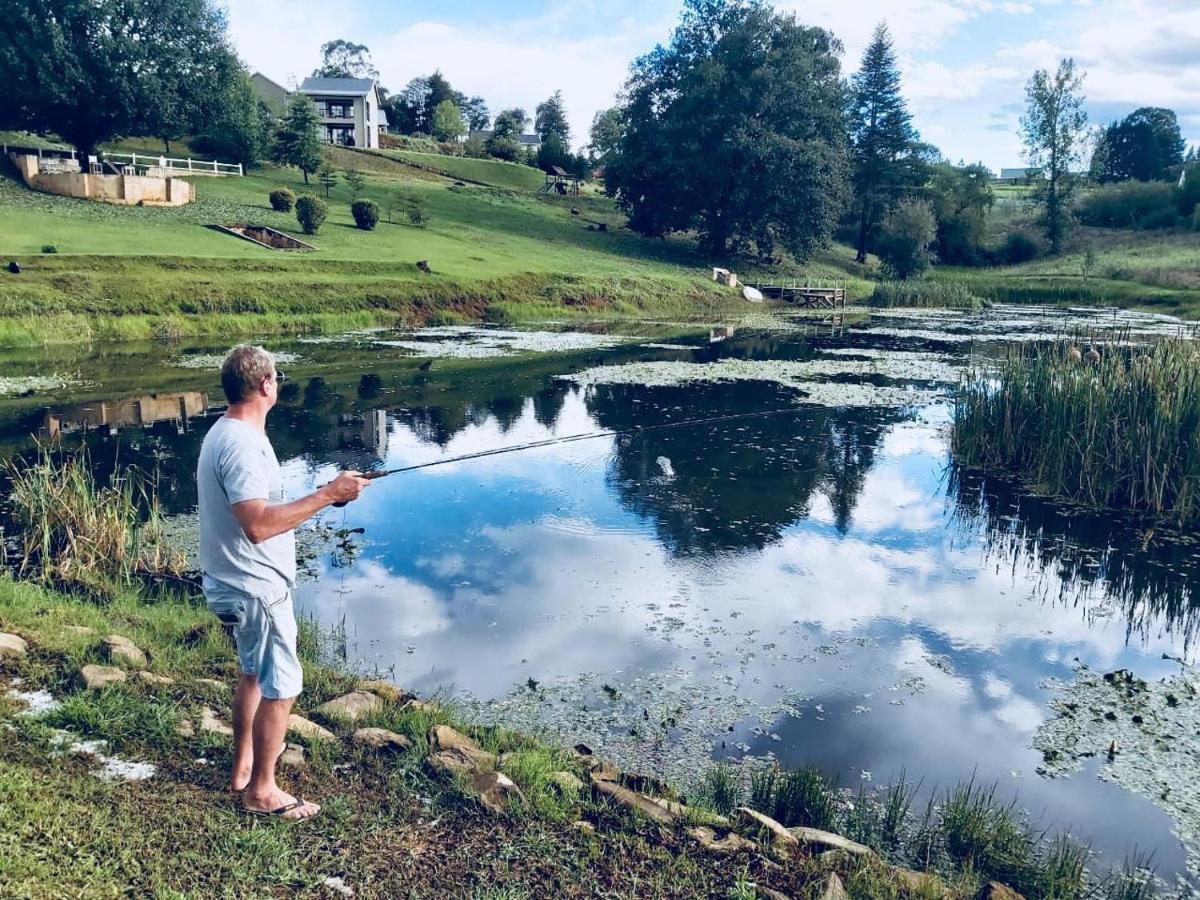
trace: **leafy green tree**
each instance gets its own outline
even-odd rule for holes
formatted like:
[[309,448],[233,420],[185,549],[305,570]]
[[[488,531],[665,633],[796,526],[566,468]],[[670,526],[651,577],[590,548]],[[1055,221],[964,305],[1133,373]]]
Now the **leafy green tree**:
[[459,92],[455,91],[448,81],[438,69],[426,79],[427,91],[421,112],[420,127],[421,132],[432,134],[437,109],[444,101],[450,101],[459,106],[462,96]]
[[271,111],[254,92],[247,73],[242,69],[229,83],[215,121],[207,130],[192,141],[192,148],[198,152],[206,153],[218,158],[236,161],[247,167],[255,165],[270,154],[273,119]]
[[461,111],[453,100],[444,100],[436,107],[432,124],[432,134],[437,140],[445,142],[457,140],[465,133],[465,125]]
[[859,71],[853,76],[851,100],[848,121],[854,168],[855,207],[857,222],[857,261],[865,262],[873,233],[882,219],[898,200],[925,182],[927,171],[919,138],[900,90],[900,75],[891,38],[885,23],[876,27],[871,43],[865,51]]
[[778,243],[802,259],[827,243],[846,199],[848,165],[837,41],[824,29],[804,27],[794,19],[753,0],[686,0],[679,25],[669,43],[636,60],[623,94],[620,114],[626,126],[617,153],[606,169],[606,189],[628,215],[631,229],[653,237],[696,229],[703,251],[720,256],[752,247],[768,257]]
[[1145,107],[1137,110],[1119,122],[1112,123],[1103,130],[1093,153],[1089,172],[1094,180],[1104,183],[1134,179],[1144,181],[1165,179],[1172,168],[1183,164],[1185,144],[1175,112],[1169,109]]
[[343,177],[351,191],[352,200],[357,198],[365,186],[365,176],[357,169],[352,168],[344,170]]
[[322,64],[312,74],[317,77],[338,78],[366,78],[377,79],[380,74],[370,59],[370,51],[367,46],[342,39],[337,39],[321,45]]
[[595,165],[606,165],[618,151],[624,132],[624,122],[619,108],[615,107],[599,111],[594,115],[589,136],[589,150]]
[[1083,107],[1082,83],[1084,75],[1076,70],[1073,59],[1068,58],[1061,61],[1053,76],[1046,70],[1037,70],[1026,85],[1026,112],[1021,118],[1021,132],[1026,158],[1030,165],[1041,170],[1042,179],[1038,182],[1034,197],[1041,211],[1041,220],[1052,254],[1060,254],[1070,219],[1070,201],[1078,182],[1072,170],[1080,163],[1087,120]]
[[521,147],[519,140],[529,120],[524,109],[519,107],[501,111],[495,118],[493,125],[493,133],[485,144],[485,148],[491,156],[515,162],[520,155]]
[[538,148],[536,161],[538,167],[545,171],[549,171],[553,167],[557,166],[569,171],[574,167],[574,158],[569,149],[556,134],[550,133]]
[[876,252],[888,273],[897,278],[905,279],[923,273],[931,263],[930,249],[937,235],[936,222],[931,204],[927,201],[911,197],[900,200],[883,221],[877,243]]
[[84,155],[95,153],[98,144],[123,135],[172,135],[198,132],[209,124],[208,115],[237,67],[227,41],[225,17],[210,0],[5,0],[0,31],[0,79],[6,99],[0,106],[0,126],[57,133]]
[[994,202],[991,171],[981,163],[965,166],[956,166],[943,162],[934,166],[928,189],[928,193],[937,225],[937,255],[941,262],[954,265],[975,265],[979,263],[986,235],[986,217]]
[[473,131],[486,130],[491,122],[491,116],[483,97],[473,96],[461,104],[461,111],[467,122],[468,130]]
[[318,173],[318,180],[324,189],[326,200],[330,197],[331,192],[337,185],[339,177],[335,170],[327,164],[322,165]]
[[322,159],[318,132],[320,118],[315,106],[306,95],[297,93],[292,95],[287,108],[275,132],[272,158],[277,164],[295,166],[301,170],[307,185],[310,175],[320,167]]
[[419,131],[429,89],[428,77],[419,77],[411,80],[400,93],[389,96],[385,107],[391,127],[400,134],[413,134]]
[[535,130],[544,143],[553,134],[564,147],[569,147],[571,137],[564,103],[560,89],[556,90],[552,96],[537,106],[535,113]]

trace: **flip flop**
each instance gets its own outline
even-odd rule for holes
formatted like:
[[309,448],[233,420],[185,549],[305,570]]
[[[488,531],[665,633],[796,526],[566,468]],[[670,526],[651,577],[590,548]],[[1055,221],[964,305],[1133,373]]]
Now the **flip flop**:
[[[288,749],[288,742],[285,740],[282,744],[276,756],[276,763]],[[248,783],[247,786],[239,789],[235,789],[231,785],[227,785],[226,788],[230,793],[240,794],[244,792],[248,786]]]
[[[300,798],[290,804],[286,804],[273,810],[258,810],[242,807],[243,811],[253,815],[267,816],[272,817],[285,817],[288,812],[304,807],[307,803],[306,799]],[[289,821],[299,821],[303,818],[313,818],[311,816],[305,817],[286,819]]]

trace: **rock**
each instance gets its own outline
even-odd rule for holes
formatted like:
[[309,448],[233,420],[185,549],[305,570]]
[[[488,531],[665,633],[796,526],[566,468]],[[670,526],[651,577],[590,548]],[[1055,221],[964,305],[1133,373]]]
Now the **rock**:
[[764,900],[793,900],[790,896],[774,889],[760,885],[756,886],[756,894]]
[[353,889],[349,887],[341,877],[330,876],[325,878],[321,884],[332,892],[345,897],[351,897],[355,896]]
[[996,881],[991,881],[985,884],[977,895],[977,900],[1024,900],[1023,896],[1010,888]]
[[97,633],[95,629],[89,626],[69,625],[65,625],[62,630],[69,634],[88,637],[95,636]]
[[799,839],[782,826],[779,822],[765,815],[747,807],[737,807],[738,818],[749,825],[765,829],[771,833],[773,846],[777,849],[784,850],[789,850],[799,846]]
[[431,274],[432,272],[430,265],[428,260],[418,260],[416,264],[417,268],[421,271],[427,274]]
[[818,829],[802,827],[794,827],[787,830],[803,844],[816,844],[844,851],[855,856],[868,855],[872,853],[870,848],[834,833],[823,831]]
[[911,893],[923,896],[951,896],[945,891],[939,889],[939,883],[934,875],[918,872],[900,867],[892,867],[891,872],[893,877],[903,885],[905,889]]
[[13,659],[22,657],[26,655],[28,648],[27,642],[18,635],[10,633],[0,633],[0,659]]
[[128,639],[120,635],[113,634],[102,639],[110,661],[124,664],[136,669],[144,669],[147,665],[146,654]]
[[721,839],[717,839],[713,829],[705,826],[698,826],[689,829],[689,834],[707,849],[719,853],[731,853],[745,851],[754,851],[758,848],[755,843],[741,836],[731,832]]
[[233,733],[232,727],[220,721],[215,712],[211,709],[204,706],[201,710],[199,726],[200,731],[220,735],[232,737]]
[[300,769],[304,768],[306,764],[305,753],[304,749],[301,745],[293,743],[288,743],[278,759],[279,764],[285,768],[292,769]]
[[169,677],[160,675],[144,670],[136,673],[136,677],[144,683],[151,686],[158,687],[163,687],[172,685],[176,683],[174,679]]
[[584,789],[585,785],[584,782],[572,773],[567,771],[558,771],[552,773],[549,777],[550,781],[566,794],[576,794]]
[[577,757],[594,777],[599,777],[604,780],[615,781],[620,777],[619,771],[611,761],[602,760],[594,755],[592,749],[585,744],[579,743],[573,749]]
[[428,758],[429,764],[434,770],[453,775],[469,771],[487,771],[495,768],[497,761],[494,755],[478,748],[456,747],[434,752]]
[[110,685],[126,681],[126,675],[123,670],[112,667],[90,664],[82,667],[80,674],[86,688],[90,690],[100,690]]
[[593,774],[592,782],[593,788],[596,792],[613,800],[623,806],[636,811],[661,824],[669,825],[676,821],[679,816],[650,798],[645,797],[608,780],[598,778]]
[[406,736],[383,728],[362,728],[354,732],[352,739],[354,743],[373,749],[398,753],[408,751],[412,745],[410,740]]
[[193,722],[188,717],[180,720],[175,729],[175,733],[179,736],[186,738],[193,738],[195,734]]
[[515,783],[507,776],[500,772],[479,772],[472,778],[472,786],[485,808],[494,813],[503,813],[508,811],[511,804],[518,799],[525,803],[525,797]]
[[435,750],[445,750],[462,749],[476,751],[481,749],[472,739],[464,735],[447,725],[435,725],[430,728],[428,738],[430,747]]
[[414,699],[413,695],[391,682],[383,680],[368,680],[359,683],[358,690],[368,691],[388,701],[399,704]]
[[831,872],[826,876],[821,885],[819,896],[819,900],[850,900],[849,896],[840,878],[837,873]]
[[7,269],[9,273],[14,274],[21,274],[22,268],[18,262],[13,260],[8,263]]
[[383,701],[376,695],[367,691],[354,691],[329,701],[317,707],[316,711],[325,717],[350,723],[354,723],[365,715],[381,709],[384,705]]
[[202,678],[194,679],[194,683],[209,691],[218,695],[226,695],[230,693],[230,687],[225,683],[214,679]]
[[287,732],[294,733],[307,740],[326,740],[333,741],[337,740],[336,736],[330,731],[303,717],[293,713],[289,715]]
[[436,711],[438,707],[437,704],[421,700],[416,698],[408,699],[404,704],[402,708],[408,708],[423,712],[432,713]]

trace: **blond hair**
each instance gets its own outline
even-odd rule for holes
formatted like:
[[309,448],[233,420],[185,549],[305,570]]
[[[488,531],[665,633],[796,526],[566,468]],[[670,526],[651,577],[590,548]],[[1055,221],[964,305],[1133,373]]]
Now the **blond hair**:
[[275,370],[274,357],[261,346],[245,344],[241,344],[230,350],[223,363],[221,371],[222,388],[229,403],[237,403],[249,400],[264,380],[271,376]]

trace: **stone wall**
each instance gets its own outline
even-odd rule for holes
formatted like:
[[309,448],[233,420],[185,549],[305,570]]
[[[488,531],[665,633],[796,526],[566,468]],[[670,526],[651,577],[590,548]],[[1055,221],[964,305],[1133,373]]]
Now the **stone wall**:
[[52,194],[124,205],[157,205],[180,206],[195,200],[194,185],[181,179],[142,176],[62,172],[52,173],[40,171],[38,158],[34,155],[13,153],[10,157],[27,185],[35,190]]

